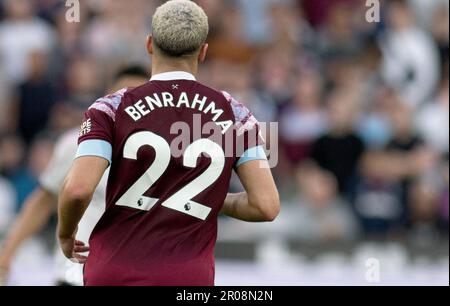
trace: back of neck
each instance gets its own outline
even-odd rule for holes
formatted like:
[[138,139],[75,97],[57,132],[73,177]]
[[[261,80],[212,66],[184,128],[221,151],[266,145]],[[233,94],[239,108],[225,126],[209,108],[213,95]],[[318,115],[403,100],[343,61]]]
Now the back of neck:
[[187,72],[197,77],[198,69],[198,63],[189,61],[182,59],[180,60],[176,59],[158,60],[154,58],[152,65],[152,75],[154,75],[168,72],[179,71]]

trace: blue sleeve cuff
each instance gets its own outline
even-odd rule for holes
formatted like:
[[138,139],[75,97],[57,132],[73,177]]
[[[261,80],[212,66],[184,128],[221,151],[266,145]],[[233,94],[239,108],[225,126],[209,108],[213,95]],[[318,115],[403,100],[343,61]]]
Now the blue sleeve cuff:
[[259,146],[248,149],[243,155],[237,162],[235,166],[235,168],[237,168],[242,165],[248,162],[258,160],[267,160],[267,156],[263,147],[264,146]]
[[103,158],[107,160],[111,165],[112,161],[112,145],[106,141],[100,140],[87,140],[80,143],[77,151],[76,158],[84,157],[89,156],[94,156]]

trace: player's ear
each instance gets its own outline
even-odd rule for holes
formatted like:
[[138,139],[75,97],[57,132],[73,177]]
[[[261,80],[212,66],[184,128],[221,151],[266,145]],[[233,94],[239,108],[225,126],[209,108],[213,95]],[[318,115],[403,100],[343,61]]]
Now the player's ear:
[[152,35],[149,35],[147,38],[147,50],[150,55],[153,55],[154,54],[153,45],[153,40]]
[[209,46],[206,42],[205,44],[203,44],[200,50],[199,56],[198,57],[198,61],[201,63],[205,61],[207,54],[207,53]]

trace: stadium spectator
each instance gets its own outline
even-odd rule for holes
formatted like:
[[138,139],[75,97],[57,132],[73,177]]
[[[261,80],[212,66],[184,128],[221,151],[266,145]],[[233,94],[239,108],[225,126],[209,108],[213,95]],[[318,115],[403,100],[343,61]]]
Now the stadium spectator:
[[448,63],[449,59],[449,18],[448,1],[446,4],[442,4],[436,8],[434,13],[433,20],[431,27],[431,32],[438,46],[440,55],[440,59],[441,63]]
[[382,40],[382,48],[384,55],[383,74],[386,82],[396,90],[402,101],[412,108],[415,108],[426,102],[427,99],[431,98],[438,84],[440,71],[439,66],[439,54],[435,43],[432,37],[429,33],[418,27],[412,11],[406,0],[397,0],[388,2],[388,26],[385,34]]
[[400,178],[404,171],[401,157],[388,155],[383,150],[374,150],[365,154],[361,162],[360,171],[360,179],[358,180],[354,199],[354,210],[359,219],[366,237],[374,237],[384,239],[393,238],[393,235],[397,235],[405,226],[406,209],[402,202],[402,186],[400,182]]
[[410,187],[411,181],[425,175],[434,168],[437,162],[435,153],[427,147],[423,140],[416,132],[414,128],[412,114],[411,110],[406,106],[400,102],[394,102],[390,109],[390,113],[393,132],[393,137],[386,147],[386,152],[389,154],[396,155],[406,162],[404,177],[401,178],[402,188],[402,201],[406,206],[410,199],[408,196],[410,193]]
[[29,154],[27,154],[25,145],[17,135],[11,134],[0,136],[0,175],[9,180],[14,189],[17,199],[17,205],[16,209],[19,209],[24,200],[36,185],[37,181],[36,179],[51,153],[52,147],[52,143],[47,135],[38,136],[30,148]]
[[23,0],[5,0],[5,5],[6,17],[0,24],[0,70],[3,70],[8,82],[13,85],[20,83],[26,78],[29,68],[27,59],[31,53],[38,51],[49,52],[55,44],[55,39],[54,30],[45,22],[36,16],[35,1]]
[[[112,73],[118,69],[125,61],[134,62],[148,62],[144,48],[140,48],[142,41],[147,35],[148,26],[145,14],[151,12],[147,9],[152,9],[152,3],[145,2],[145,5],[139,3],[140,0],[132,0],[130,1],[109,1],[97,10],[98,16],[87,25],[87,30],[83,33],[84,45],[90,54],[103,63],[116,63],[113,65],[118,67],[110,67]],[[133,15],[133,19],[128,17]],[[142,7],[146,7],[143,11]]]
[[46,54],[39,52],[32,52],[28,58],[29,66],[29,71],[25,82],[19,85],[16,91],[16,96],[17,102],[16,106],[17,122],[17,128],[20,134],[27,144],[31,143],[36,135],[43,131],[49,121],[51,113],[57,99],[57,90],[54,85],[50,80],[48,76],[48,59]]
[[438,93],[434,101],[427,103],[417,114],[417,127],[420,134],[428,145],[436,152],[443,155],[449,153],[449,88],[448,71],[447,76],[443,79]]
[[358,235],[358,223],[353,213],[349,204],[339,196],[337,182],[333,175],[314,166],[308,163],[301,167],[297,175],[298,194],[293,205],[286,207],[279,222],[283,222],[288,229],[292,238],[317,244],[326,243],[331,243],[354,240]]
[[328,107],[327,111],[329,124],[329,131],[315,142],[312,148],[311,157],[321,168],[332,173],[337,178],[339,190],[347,197],[351,198],[357,173],[358,164],[365,150],[365,145],[355,131],[356,120],[359,111],[359,107],[355,98],[350,92],[337,89],[328,98]]
[[[225,5],[222,13],[228,17],[226,18],[221,18],[221,23],[216,38],[210,38],[209,49],[209,58],[211,59],[237,63],[250,63],[256,54],[256,48],[249,43],[245,37],[245,33],[240,29],[243,29],[243,16],[241,11],[236,7],[232,5]],[[223,48],[223,46],[227,46],[227,48]]]
[[7,134],[0,137],[0,156],[1,160],[0,167],[0,174],[10,182],[14,189],[17,199],[17,204],[20,205],[30,190],[34,188],[35,182],[25,167],[26,153],[26,148],[20,137],[14,134]]
[[349,4],[345,2],[340,1],[330,7],[326,17],[326,21],[321,30],[319,38],[320,46],[320,52],[323,57],[328,60],[338,57],[343,58],[347,58],[357,55],[360,48],[360,41],[357,36],[359,34],[354,27],[354,18],[352,18],[353,10],[349,9]]
[[297,165],[310,156],[312,144],[327,131],[327,115],[323,104],[323,86],[322,81],[317,71],[304,72],[298,77],[293,99],[289,104],[283,107],[279,118],[280,124],[280,135],[284,144],[284,149],[291,164]]
[[276,120],[277,110],[275,103],[270,95],[260,92],[255,88],[254,83],[251,65],[234,65],[230,63],[226,64],[227,73],[235,77],[228,77],[228,82],[226,82],[227,88],[229,88],[230,92],[233,92],[237,100],[242,101],[247,107],[252,109],[252,112],[260,122],[273,122]]
[[435,186],[433,186],[423,181],[417,181],[412,186],[410,190],[410,207],[411,213],[410,222],[411,230],[410,228],[409,238],[417,245],[423,247],[430,247],[439,240],[439,193]]
[[391,139],[392,135],[392,124],[389,115],[388,106],[390,100],[385,98],[390,95],[388,90],[382,87],[375,90],[376,91],[373,95],[373,99],[369,100],[369,104],[359,118],[357,127],[358,129],[358,133],[362,138],[369,149],[379,149],[384,148]]
[[307,20],[304,19],[303,12],[295,5],[293,0],[285,0],[281,1],[272,1],[271,5],[267,8],[267,14],[271,30],[268,39],[270,40],[266,43],[284,47],[290,47],[299,50],[302,48],[309,48],[317,45],[314,38],[314,34]]
[[411,216],[410,205],[413,201],[411,187],[413,182],[431,172],[436,165],[435,155],[425,146],[413,129],[411,110],[405,105],[398,101],[391,101],[388,107],[392,128],[393,136],[385,148],[369,151],[364,157],[361,164],[361,177],[357,185],[355,201],[355,211],[359,215],[366,233],[384,236],[394,234],[404,233],[408,221]]
[[[256,66],[259,73],[255,76],[256,80],[255,81],[256,87],[259,91],[270,95],[278,107],[292,99],[293,91],[294,89],[292,76],[295,69],[292,67],[292,63],[296,61],[296,54],[291,48],[281,48],[273,45],[272,47],[266,48],[265,51],[258,55],[258,58]],[[273,58],[279,58],[275,62]]]

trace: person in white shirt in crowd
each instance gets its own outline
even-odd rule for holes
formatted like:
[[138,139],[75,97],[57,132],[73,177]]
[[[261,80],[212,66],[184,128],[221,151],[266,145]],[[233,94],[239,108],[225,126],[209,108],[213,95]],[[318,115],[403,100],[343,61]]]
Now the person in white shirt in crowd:
[[449,86],[448,71],[444,73],[447,74],[442,83],[439,93],[433,102],[427,104],[417,113],[416,120],[417,127],[420,134],[431,148],[440,154],[444,155],[449,153]]
[[411,109],[415,109],[432,97],[433,92],[437,89],[440,76],[440,67],[439,53],[437,47],[430,34],[419,28],[411,10],[406,0],[395,0],[388,3],[390,6],[388,17],[388,29],[381,41],[381,45],[384,57],[382,72],[385,81],[399,93],[401,100],[405,101]]
[[[23,209],[9,232],[3,245],[0,249],[0,285],[6,283],[16,252],[25,241],[37,233],[46,225],[50,218],[57,210],[57,197],[64,180],[69,171],[78,147],[78,129],[72,129],[60,138],[56,146],[50,164],[41,176],[39,181],[40,185],[27,200]],[[105,207],[105,197],[108,173],[106,173],[95,193],[90,206],[80,223],[77,234],[77,240],[87,243],[91,233],[104,211]],[[72,262],[66,259],[58,248],[55,255],[56,271],[56,284],[60,285],[77,286],[83,285],[83,266]],[[148,81],[148,75],[146,71],[137,66],[123,69],[117,76],[110,92],[114,92],[121,88],[138,86]],[[2,195],[2,185],[0,180],[0,195]],[[0,233],[2,223],[0,218]],[[0,209],[2,213],[2,218],[4,209]]]
[[46,53],[50,51],[55,44],[56,37],[53,29],[44,21],[35,16],[35,1],[23,0],[5,0],[4,4],[6,15],[6,19],[0,23],[0,72],[3,71],[7,81],[11,84],[17,85],[23,81],[27,74],[27,60],[32,52],[41,52]]

